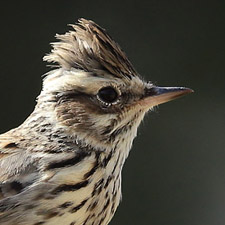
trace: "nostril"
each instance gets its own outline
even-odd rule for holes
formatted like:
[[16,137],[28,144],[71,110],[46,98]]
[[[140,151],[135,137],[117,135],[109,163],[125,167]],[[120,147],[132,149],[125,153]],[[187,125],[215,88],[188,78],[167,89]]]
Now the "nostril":
[[157,90],[153,87],[155,86],[151,86],[150,88],[145,88],[144,97],[149,96],[153,96],[157,94]]

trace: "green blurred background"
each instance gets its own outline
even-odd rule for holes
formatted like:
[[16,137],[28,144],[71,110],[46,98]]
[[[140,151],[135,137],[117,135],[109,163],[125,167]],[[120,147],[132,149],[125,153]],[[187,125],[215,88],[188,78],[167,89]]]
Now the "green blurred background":
[[49,70],[42,61],[44,54],[50,51],[49,42],[53,42],[55,33],[63,33],[69,29],[65,24],[74,23],[80,17],[94,20],[107,30],[122,47],[139,73],[146,79],[163,86],[186,86],[194,89],[195,93],[172,102],[159,106],[155,111],[148,114],[141,126],[129,158],[123,171],[123,201],[110,225],[225,225],[225,219],[225,64],[225,1],[196,1],[192,0],[172,1],[159,0],[139,1],[84,1],[7,1],[1,3],[0,26],[0,47],[1,51],[0,94],[1,105],[0,116],[0,131],[4,132],[20,124],[33,110],[35,103],[35,98],[41,90],[41,75]]

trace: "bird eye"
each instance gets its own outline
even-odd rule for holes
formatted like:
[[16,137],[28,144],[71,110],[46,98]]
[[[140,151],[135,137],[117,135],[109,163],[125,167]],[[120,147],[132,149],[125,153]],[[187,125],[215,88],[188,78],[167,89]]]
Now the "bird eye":
[[112,87],[108,86],[109,87],[105,87],[99,90],[98,95],[98,96],[100,99],[101,100],[106,103],[112,103],[116,101],[118,97],[118,94],[116,90]]

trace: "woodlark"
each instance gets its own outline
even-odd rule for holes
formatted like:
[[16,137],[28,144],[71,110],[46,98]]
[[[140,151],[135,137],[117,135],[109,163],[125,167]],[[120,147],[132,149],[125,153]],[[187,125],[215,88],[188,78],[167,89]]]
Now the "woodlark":
[[105,30],[92,21],[81,19],[76,25],[72,25],[72,30],[63,35],[56,35],[59,42],[52,44],[53,49],[49,55],[45,56],[44,60],[56,64],[57,68],[49,72],[43,80],[43,88],[37,99],[37,104],[31,115],[18,127],[0,135],[0,225],[107,225],[112,218],[119,204],[121,197],[121,171],[132,145],[133,140],[136,135],[138,127],[144,116],[153,106],[166,102],[191,92],[189,88],[177,87],[157,87],[150,82],[146,82],[139,76],[126,56],[117,43],[107,34]]

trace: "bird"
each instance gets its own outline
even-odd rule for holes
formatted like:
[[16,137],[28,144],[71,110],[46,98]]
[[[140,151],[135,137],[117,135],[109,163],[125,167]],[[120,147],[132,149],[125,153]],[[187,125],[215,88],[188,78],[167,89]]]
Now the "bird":
[[107,225],[111,220],[121,200],[121,171],[130,151],[133,141],[137,134],[137,130],[146,113],[150,111],[156,106],[192,92],[190,88],[180,87],[158,87],[149,81],[145,81],[134,68],[124,52],[105,30],[91,20],[80,18],[77,23],[69,25],[72,29],[64,34],[56,34],[57,41],[53,43],[51,52],[42,58],[53,67],[44,77],[41,93],[37,98],[37,103],[31,115],[19,126],[0,135],[0,225]]

